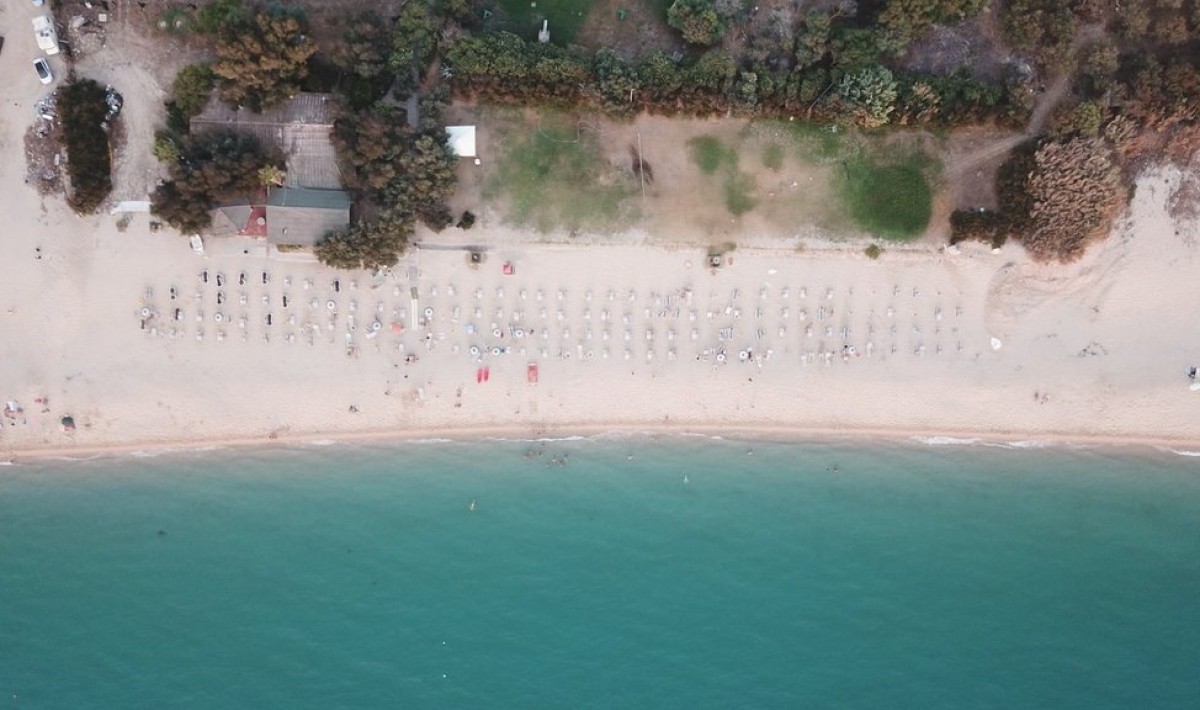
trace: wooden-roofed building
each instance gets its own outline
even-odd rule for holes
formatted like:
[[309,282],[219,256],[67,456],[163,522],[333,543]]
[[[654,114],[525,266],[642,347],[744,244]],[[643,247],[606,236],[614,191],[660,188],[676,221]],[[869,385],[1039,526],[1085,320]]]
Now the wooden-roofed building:
[[322,189],[340,189],[342,185],[336,153],[330,139],[333,122],[334,97],[330,94],[305,92],[259,113],[244,108],[234,109],[224,104],[214,95],[201,113],[190,120],[191,132],[199,133],[216,130],[230,130],[253,135],[265,146],[278,148],[286,158],[286,187]]

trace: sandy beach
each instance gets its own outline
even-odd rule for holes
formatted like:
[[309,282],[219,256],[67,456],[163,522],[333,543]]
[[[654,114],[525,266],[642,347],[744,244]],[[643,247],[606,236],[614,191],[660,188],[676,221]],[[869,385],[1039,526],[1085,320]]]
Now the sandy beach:
[[[39,453],[219,442],[244,443],[363,436],[547,435],[615,430],[730,431],[819,436],[866,435],[1200,444],[1200,392],[1190,391],[1187,369],[1200,364],[1196,223],[1171,217],[1172,198],[1192,174],[1165,167],[1142,176],[1126,218],[1080,262],[1065,266],[1033,265],[1015,243],[998,253],[974,243],[952,253],[928,240],[868,259],[859,241],[835,243],[739,233],[736,248],[713,269],[698,239],[670,246],[678,236],[629,232],[598,238],[559,236],[557,245],[484,221],[471,232],[418,233],[419,243],[387,274],[336,272],[303,254],[281,254],[252,239],[209,239],[203,256],[172,230],[151,233],[148,214],[75,216],[58,197],[38,197],[17,158],[44,89],[25,62],[35,51],[31,32],[11,32],[0,65],[18,79],[4,85],[0,146],[13,158],[0,165],[5,220],[0,241],[0,405],[0,460]],[[86,73],[103,81],[119,78],[132,97],[121,120],[127,145],[148,147],[161,112],[155,80],[125,55],[102,52],[87,60]],[[138,147],[118,152],[112,201],[146,199],[159,170],[148,150]],[[35,9],[10,4],[5,11],[22,25]],[[470,263],[469,245],[484,252],[483,263]]]
[[[1142,178],[1127,221],[1080,263],[1065,267],[1034,266],[1013,246],[998,254],[974,245],[952,255],[935,248],[892,249],[875,262],[849,246],[742,247],[711,269],[702,250],[624,246],[488,245],[487,233],[472,233],[486,251],[483,264],[472,264],[462,246],[430,236],[387,275],[335,272],[301,256],[269,254],[253,240],[210,240],[206,255],[195,255],[178,235],[149,234],[146,215],[137,215],[123,233],[110,215],[81,219],[18,183],[19,165],[3,169],[9,198],[7,237],[0,246],[0,397],[22,407],[0,430],[4,456],[111,446],[336,437],[358,433],[430,437],[476,432],[552,433],[617,429],[773,431],[1120,441],[1195,442],[1200,416],[1184,370],[1200,360],[1196,333],[1195,225],[1173,223],[1166,207],[1181,174],[1168,170]],[[63,432],[62,416],[74,417],[76,431]]]

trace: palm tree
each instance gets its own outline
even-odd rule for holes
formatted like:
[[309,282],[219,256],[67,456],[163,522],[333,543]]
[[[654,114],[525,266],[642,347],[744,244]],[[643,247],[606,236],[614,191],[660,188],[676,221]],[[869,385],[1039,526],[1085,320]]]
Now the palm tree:
[[268,164],[258,170],[257,176],[260,184],[264,187],[282,187],[286,178],[286,174],[285,170],[275,165]]

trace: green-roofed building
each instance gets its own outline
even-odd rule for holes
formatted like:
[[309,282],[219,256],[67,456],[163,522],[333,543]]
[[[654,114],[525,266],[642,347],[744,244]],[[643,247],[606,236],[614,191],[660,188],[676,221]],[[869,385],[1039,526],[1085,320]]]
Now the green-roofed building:
[[329,232],[345,228],[349,225],[351,200],[347,192],[339,190],[299,188],[273,188],[269,191],[266,206],[266,236],[269,244],[312,247]]

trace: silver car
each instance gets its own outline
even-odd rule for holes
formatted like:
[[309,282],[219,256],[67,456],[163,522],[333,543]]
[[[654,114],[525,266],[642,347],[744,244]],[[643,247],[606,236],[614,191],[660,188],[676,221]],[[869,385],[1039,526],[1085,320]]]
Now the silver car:
[[42,84],[50,84],[53,80],[53,76],[49,64],[45,58],[39,57],[33,61],[33,65]]

